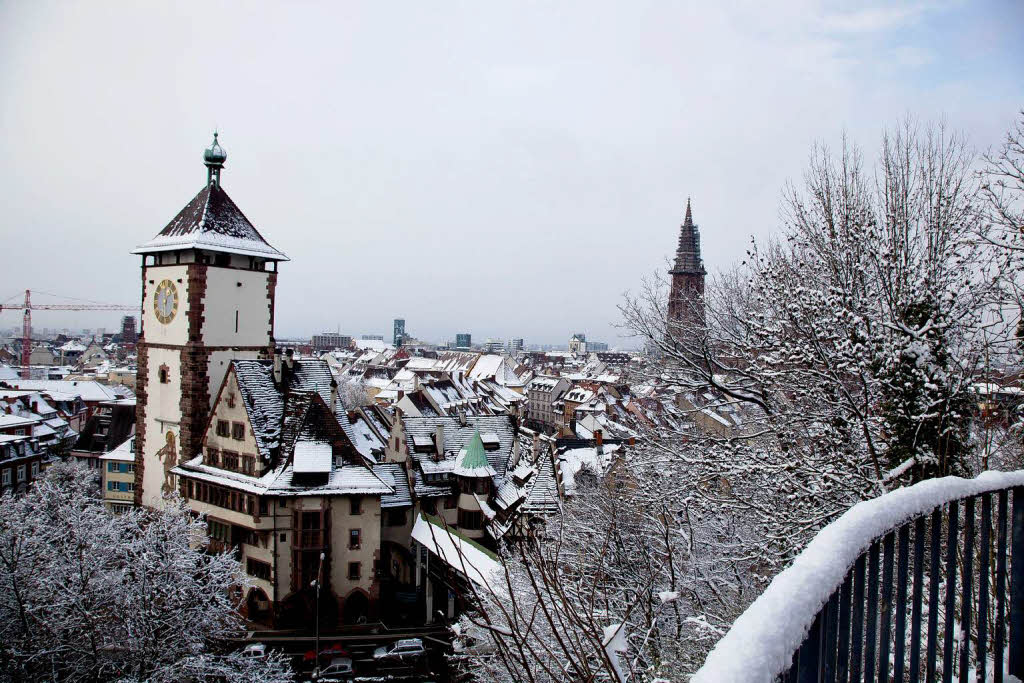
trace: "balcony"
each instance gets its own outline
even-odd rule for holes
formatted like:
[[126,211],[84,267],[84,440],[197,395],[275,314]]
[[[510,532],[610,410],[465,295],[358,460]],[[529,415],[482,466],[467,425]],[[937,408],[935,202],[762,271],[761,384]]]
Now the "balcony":
[[818,682],[853,681],[1001,681],[1024,680],[1024,472],[988,472],[972,480],[950,477],[926,481],[856,505],[821,532],[794,561],[739,618],[711,652],[690,683]]

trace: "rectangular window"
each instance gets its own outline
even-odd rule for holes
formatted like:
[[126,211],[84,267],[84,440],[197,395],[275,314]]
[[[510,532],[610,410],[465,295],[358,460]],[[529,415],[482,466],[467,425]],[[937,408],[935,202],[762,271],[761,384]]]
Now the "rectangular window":
[[219,467],[219,452],[217,449],[209,448],[207,452],[206,464],[214,467]]
[[190,479],[187,483],[187,498],[191,499],[194,498],[194,487],[193,483]]
[[268,507],[267,500],[261,497],[258,504],[259,510],[259,514],[262,516],[268,514]]
[[349,549],[356,549],[360,548],[361,532],[359,529],[350,529],[350,538]]
[[460,509],[458,512],[458,527],[469,530],[477,530],[482,528],[482,513],[479,511],[472,511]]
[[230,541],[230,526],[226,524],[213,520],[209,520],[208,523],[210,538],[227,543]]
[[230,433],[230,429],[229,422],[225,420],[218,420],[216,427],[216,435],[222,437],[228,437]]
[[349,562],[348,565],[348,580],[356,580],[360,579],[361,573],[361,562]]
[[251,558],[247,558],[247,574],[256,578],[270,581],[271,575],[271,567],[268,563],[257,560]]
[[3,470],[2,475],[2,484],[5,486],[9,486],[11,483],[11,470],[8,468]]
[[239,470],[239,458],[237,453],[225,450],[221,455],[222,462],[221,467],[228,470],[237,471]]
[[108,462],[107,468],[108,472],[113,472],[117,471],[117,463],[112,462]]
[[31,462],[31,474],[34,479],[38,477],[39,473],[39,462]]
[[361,515],[361,498],[357,496],[350,498],[350,511],[351,515]]
[[25,481],[26,477],[26,465],[19,465],[17,469],[17,480],[19,483]]
[[244,440],[245,432],[245,427],[244,423],[238,422],[234,422],[231,427],[232,433],[232,438],[235,440]]
[[406,512],[404,508],[393,508],[387,510],[386,522],[388,526],[403,526],[406,522]]
[[255,472],[255,457],[250,455],[241,455],[242,465],[242,473],[252,476]]
[[[118,490],[117,483],[118,482],[108,481],[107,484],[107,490],[109,491],[113,491]],[[7,473],[5,470],[5,474]]]

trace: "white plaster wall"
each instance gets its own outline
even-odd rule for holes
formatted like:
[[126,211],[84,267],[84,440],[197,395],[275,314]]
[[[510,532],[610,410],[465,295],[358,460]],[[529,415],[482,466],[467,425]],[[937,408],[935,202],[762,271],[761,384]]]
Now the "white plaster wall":
[[[150,347],[148,351],[148,375],[149,379],[145,423],[145,438],[143,444],[143,460],[144,464],[142,501],[144,505],[155,507],[161,504],[162,488],[164,481],[164,464],[155,454],[167,444],[166,432],[172,431],[179,460],[182,456],[180,448],[180,414],[181,380],[180,351]],[[163,385],[159,380],[159,367],[167,364],[169,382]]]
[[[261,476],[263,464],[258,454],[256,442],[250,427],[238,383],[233,374],[224,390],[211,421],[206,432],[204,442],[207,447],[236,452],[240,455],[249,455],[255,457],[257,470],[254,476]],[[221,437],[216,434],[216,424],[218,420],[225,420],[230,423],[240,422],[246,425],[244,437],[241,441],[235,439],[231,436]],[[228,395],[232,393],[236,396],[234,408],[228,405]]]
[[[177,344],[184,345],[188,340],[188,322],[186,314],[188,307],[187,265],[171,265],[169,266],[147,266],[143,273],[143,313],[144,335],[146,342],[160,344]],[[178,310],[173,320],[165,326],[156,317],[154,311],[154,293],[162,280],[170,280],[175,286],[178,293]]]
[[212,409],[216,401],[219,391],[232,359],[254,359],[259,358],[261,352],[250,350],[241,351],[231,350],[212,351],[209,358],[207,371],[209,379],[210,407]]
[[[331,586],[337,597],[345,598],[351,590],[358,587],[369,593],[374,579],[374,559],[380,547],[381,513],[379,497],[361,497],[361,514],[352,516],[350,497],[331,497]],[[361,546],[357,551],[349,548],[349,529],[361,529]],[[348,579],[348,566],[349,562],[362,562],[360,580],[354,581]]]
[[[207,271],[207,283],[202,334],[204,343],[211,346],[252,346],[269,344],[270,334],[270,303],[267,290],[268,272],[209,267]],[[238,332],[235,331],[236,310],[238,314]]]

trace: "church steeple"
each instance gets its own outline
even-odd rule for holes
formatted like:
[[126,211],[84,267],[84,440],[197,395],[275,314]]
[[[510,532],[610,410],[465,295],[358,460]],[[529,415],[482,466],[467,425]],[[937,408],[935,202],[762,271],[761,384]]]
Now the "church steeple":
[[704,327],[704,289],[706,272],[702,261],[698,226],[693,221],[691,203],[688,197],[683,224],[680,227],[680,232],[674,265],[670,271],[671,285],[668,305],[669,321],[678,327],[677,333],[682,333],[685,328],[688,334]]
[[693,223],[691,203],[688,196],[684,221],[680,228],[680,232],[675,262],[671,273],[695,274],[704,275],[705,271],[702,262],[700,246],[700,238],[698,226]]

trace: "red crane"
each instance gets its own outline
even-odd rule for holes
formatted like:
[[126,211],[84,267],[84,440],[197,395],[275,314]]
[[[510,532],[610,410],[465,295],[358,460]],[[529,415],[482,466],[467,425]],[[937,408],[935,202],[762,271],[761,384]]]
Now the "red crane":
[[23,305],[0,304],[0,311],[24,309],[21,357],[21,370],[22,378],[28,379],[30,375],[31,335],[31,310],[54,310],[77,311],[92,310],[131,311],[140,310],[138,305],[129,306],[123,305],[90,303],[72,304],[32,304],[30,290],[25,290],[25,299]]

